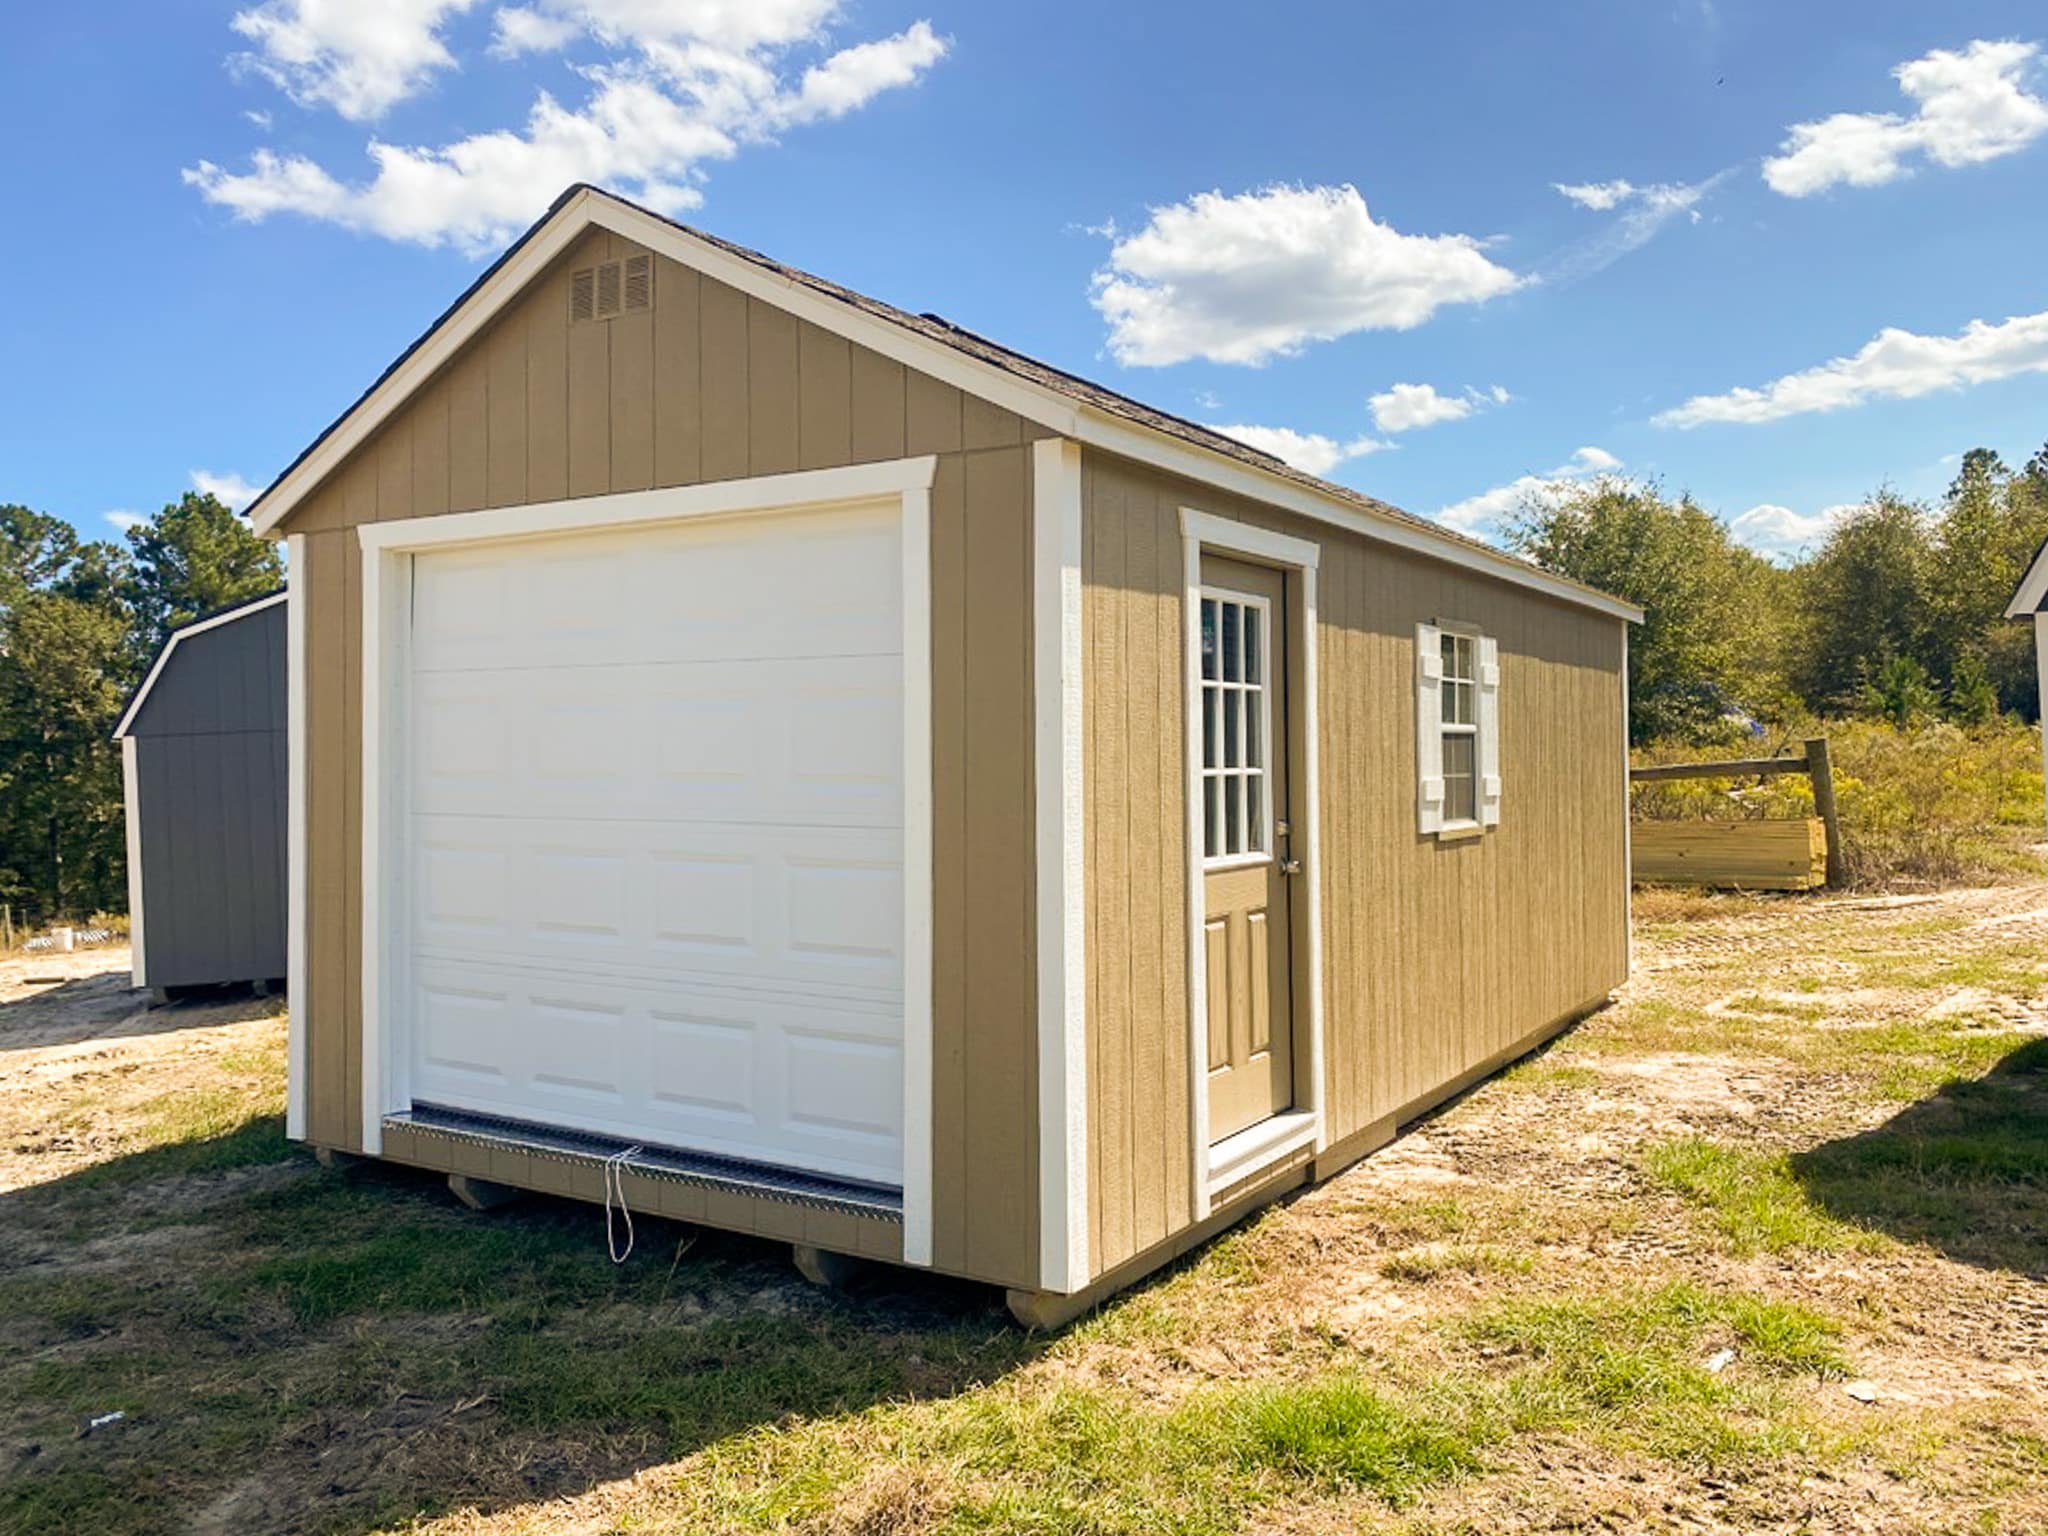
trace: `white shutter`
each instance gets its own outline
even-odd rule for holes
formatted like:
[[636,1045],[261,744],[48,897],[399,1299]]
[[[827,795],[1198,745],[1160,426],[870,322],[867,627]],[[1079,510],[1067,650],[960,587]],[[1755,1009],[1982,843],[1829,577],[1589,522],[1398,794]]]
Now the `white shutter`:
[[1444,786],[1442,773],[1441,690],[1442,665],[1440,629],[1430,624],[1418,624],[1416,631],[1416,728],[1419,830],[1427,836],[1440,832],[1443,820]]
[[1477,740],[1476,761],[1479,819],[1482,826],[1496,826],[1500,819],[1502,785],[1499,746],[1498,712],[1500,672],[1496,639],[1481,636],[1477,643]]

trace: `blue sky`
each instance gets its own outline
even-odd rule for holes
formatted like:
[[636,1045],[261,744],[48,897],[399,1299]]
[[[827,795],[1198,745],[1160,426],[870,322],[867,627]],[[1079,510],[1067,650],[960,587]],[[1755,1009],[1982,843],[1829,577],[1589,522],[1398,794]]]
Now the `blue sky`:
[[135,0],[125,5],[12,7],[0,56],[0,166],[12,207],[0,248],[0,496],[63,514],[92,535],[195,484],[260,486],[281,468],[571,179],[592,179],[794,263],[914,309],[932,311],[1176,412],[1238,430],[1348,484],[1485,535],[1517,497],[1604,471],[1658,477],[1727,516],[1759,547],[1790,550],[1880,483],[1932,496],[1966,447],[1990,445],[2017,463],[2048,438],[2048,27],[2039,4],[1645,0],[1577,6],[1294,5],[983,3],[949,0]]

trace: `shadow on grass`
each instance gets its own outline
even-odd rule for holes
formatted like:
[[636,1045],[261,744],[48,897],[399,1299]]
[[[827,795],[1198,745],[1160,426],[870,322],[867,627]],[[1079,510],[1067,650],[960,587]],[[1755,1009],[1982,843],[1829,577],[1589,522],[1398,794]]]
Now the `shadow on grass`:
[[1963,1262],[2035,1276],[2048,1275],[2048,1040],[2036,1040],[2010,1053],[1981,1078],[1953,1081],[1874,1130],[1822,1145],[1790,1159],[1792,1173],[1813,1203],[1836,1218],[1936,1248]]
[[[642,1219],[634,1257],[612,1266],[598,1209],[539,1196],[486,1216],[461,1210],[437,1177],[382,1164],[346,1176],[323,1172],[283,1139],[277,1116],[258,1116],[222,1134],[136,1153],[0,1200],[0,1528],[24,1536],[89,1529],[104,1536],[182,1528],[359,1535],[456,1507],[491,1511],[572,1494],[762,1426],[953,1395],[1015,1369],[1040,1347],[1007,1323],[994,1292],[881,1269],[852,1295],[820,1293],[795,1278],[785,1246]],[[85,1420],[118,1409],[120,1424],[82,1436]]]
[[146,1037],[194,1027],[223,1025],[281,1016],[287,1008],[282,992],[261,992],[245,984],[181,989],[174,999],[154,1004],[149,993],[134,988],[126,968],[57,980],[10,1001],[0,1001],[0,1053],[60,1046],[87,1040],[110,1040]]

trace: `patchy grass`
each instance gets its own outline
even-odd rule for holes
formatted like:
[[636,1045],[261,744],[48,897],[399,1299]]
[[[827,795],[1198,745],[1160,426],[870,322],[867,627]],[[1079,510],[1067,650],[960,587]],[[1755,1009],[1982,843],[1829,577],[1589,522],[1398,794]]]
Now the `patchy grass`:
[[1750,1151],[1696,1136],[1650,1147],[1645,1155],[1644,1170],[1657,1183],[1676,1192],[1708,1212],[1734,1252],[1780,1254],[1799,1249],[1826,1252],[1883,1246],[1883,1238],[1827,1215],[1814,1206],[1794,1174],[1787,1153]]
[[[257,1021],[96,1051],[63,1094],[22,1097],[1,1074],[0,1223],[0,1531],[30,1533],[196,1529],[505,1536],[573,1529],[899,1536],[1004,1532],[1216,1535],[1252,1528],[1448,1532],[1766,1526],[1795,1508],[1814,1529],[1854,1527],[1877,1496],[1896,1529],[2048,1530],[2048,1409],[2038,1393],[2038,1355],[2048,1344],[2048,1049],[2031,1030],[2048,930],[2038,892],[1982,893],[1894,911],[1758,898],[1674,906],[1637,951],[1645,969],[1626,1001],[1430,1119],[1346,1176],[1237,1228],[1055,1339],[1020,1334],[988,1291],[887,1274],[853,1297],[809,1290],[771,1244],[648,1223],[631,1263],[609,1264],[596,1211],[544,1198],[478,1217],[424,1173],[320,1174],[281,1141],[282,1025]],[[1845,1374],[1875,1379],[1876,1404],[1844,1396]],[[114,1408],[126,1424],[80,1437],[84,1420]]]

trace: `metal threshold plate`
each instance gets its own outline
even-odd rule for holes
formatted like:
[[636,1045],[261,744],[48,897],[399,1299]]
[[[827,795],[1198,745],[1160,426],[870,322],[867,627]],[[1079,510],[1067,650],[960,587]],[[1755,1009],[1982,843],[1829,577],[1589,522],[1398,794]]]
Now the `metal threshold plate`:
[[[897,1222],[902,1220],[901,1190],[740,1159],[628,1141],[620,1138],[418,1103],[411,1111],[385,1116],[384,1125],[463,1144],[514,1149],[536,1156],[598,1166],[618,1158],[623,1169],[650,1178],[665,1179],[793,1204]],[[619,1156],[634,1148],[630,1157]]]

